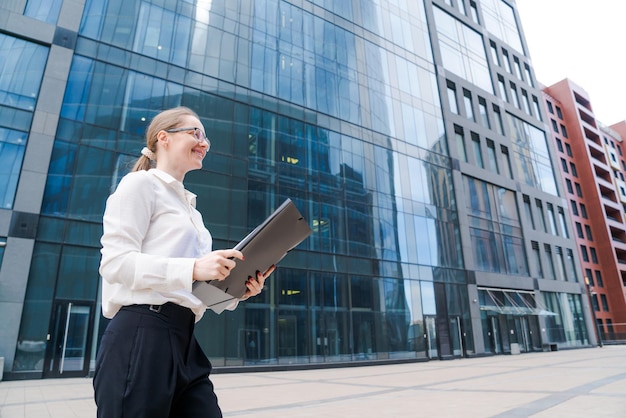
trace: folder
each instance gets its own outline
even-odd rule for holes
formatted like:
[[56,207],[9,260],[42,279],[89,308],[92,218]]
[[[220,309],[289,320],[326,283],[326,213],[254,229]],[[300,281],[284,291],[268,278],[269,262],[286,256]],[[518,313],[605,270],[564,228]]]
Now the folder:
[[237,244],[234,248],[242,252],[245,260],[236,260],[236,266],[227,278],[221,281],[215,280],[206,282],[202,281],[197,281],[193,283],[192,293],[202,301],[206,306],[219,313],[235,299],[241,298],[247,290],[246,283],[249,277],[256,279],[256,271],[264,272],[273,265],[277,265],[279,261],[283,259],[286,254],[298,245],[311,234],[312,230],[291,199],[286,199],[274,212]]

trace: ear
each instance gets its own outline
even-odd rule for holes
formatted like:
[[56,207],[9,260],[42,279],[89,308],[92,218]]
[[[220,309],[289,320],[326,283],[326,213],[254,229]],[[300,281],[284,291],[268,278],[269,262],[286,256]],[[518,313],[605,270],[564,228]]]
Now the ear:
[[167,145],[169,138],[167,134],[164,130],[162,130],[157,133],[157,141],[161,142],[162,145]]

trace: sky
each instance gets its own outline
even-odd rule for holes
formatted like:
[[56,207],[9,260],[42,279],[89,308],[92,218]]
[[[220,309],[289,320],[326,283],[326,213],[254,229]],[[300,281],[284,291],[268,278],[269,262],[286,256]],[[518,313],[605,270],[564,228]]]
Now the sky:
[[567,78],[587,92],[596,119],[605,125],[611,125],[626,120],[626,65],[624,65],[624,44],[626,40],[626,0],[516,0],[517,7],[536,78],[542,85],[549,86]]

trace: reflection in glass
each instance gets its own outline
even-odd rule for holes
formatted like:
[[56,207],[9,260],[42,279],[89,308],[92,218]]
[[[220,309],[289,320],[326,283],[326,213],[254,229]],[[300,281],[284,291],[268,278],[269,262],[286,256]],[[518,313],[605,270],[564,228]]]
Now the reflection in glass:
[[[186,184],[198,196],[197,203],[218,248],[226,248],[259,223],[287,196],[295,201],[315,233],[287,257],[262,294],[226,316],[208,315],[197,327],[198,339],[216,365],[298,363],[426,355],[424,314],[436,314],[432,280],[463,282],[455,270],[463,265],[447,140],[422,3],[405,3],[406,12],[393,16],[372,2],[368,4],[381,15],[373,17],[384,37],[401,49],[420,51],[419,57],[396,53],[285,1],[254,2],[253,10],[241,12],[242,24],[232,25],[230,3],[221,1],[189,3],[125,0],[87,1],[79,34],[88,46],[102,42],[100,50],[86,47],[74,56],[53,151],[42,209],[46,215],[41,232],[48,240],[64,240],[57,266],[60,295],[93,299],[94,259],[99,244],[94,237],[107,197],[138,155],[147,123],[161,109],[185,104],[198,112],[214,143],[202,169],[189,174]],[[333,12],[350,13],[351,7],[322,0],[315,3]],[[106,61],[107,53],[129,58],[118,66]],[[481,63],[480,52],[467,45],[464,53]],[[78,285],[77,269],[86,271],[90,278]],[[84,253],[67,244],[85,245]],[[27,305],[25,316],[35,312],[33,305]],[[406,25],[419,20],[424,26]],[[391,20],[399,24],[389,31]],[[215,333],[226,337],[215,341]]]
[[404,280],[405,293],[407,296],[408,306],[410,318],[409,328],[407,334],[408,346],[408,350],[423,355],[425,354],[425,341],[424,336],[425,332],[422,308],[421,287],[419,281],[408,280]]
[[512,7],[501,0],[483,0],[481,3],[483,15],[485,22],[485,26],[487,30],[507,43],[520,52],[524,52],[522,46],[520,34],[517,28],[514,11]]
[[531,186],[536,187],[548,193],[558,196],[558,192],[553,168],[548,150],[546,137],[543,131],[516,117],[511,114],[507,113],[507,119],[510,130],[513,134],[513,140],[512,144],[514,153],[514,159],[517,169],[517,174],[523,176],[526,183]]
[[307,332],[309,323],[308,312],[304,310],[295,310],[281,309],[278,315],[278,327],[277,331],[278,345],[278,354],[279,362],[291,363],[296,362],[301,363],[305,363],[309,362],[310,334]]
[[[107,43],[128,50],[161,60],[165,60],[182,66],[186,65],[190,39],[190,32],[194,28],[191,18],[182,12],[190,13],[191,8],[177,8],[176,3],[160,6],[149,1],[129,0],[113,0],[103,1],[87,0],[85,6],[79,31],[80,35]],[[206,27],[203,23],[199,22],[195,25]]]
[[336,361],[346,361],[351,359],[351,353],[348,336],[350,336],[348,312],[340,312],[312,311],[312,336],[314,344],[314,355],[320,357],[319,361],[323,362]]
[[0,33],[0,122],[0,186],[0,208],[9,209],[13,207],[16,190],[28,137],[26,132],[30,129],[32,117],[39,92],[49,48],[6,35]]
[[58,19],[63,0],[28,0],[26,3],[26,7],[24,11],[24,15],[52,24],[56,24]]
[[6,35],[0,33],[0,107],[8,107],[33,111],[38,97],[49,48]]
[[493,94],[493,87],[488,67],[486,52],[483,44],[481,35],[468,26],[443,11],[437,7],[433,8],[438,33],[443,64],[446,69],[475,84],[479,87]]
[[470,227],[470,232],[476,265],[479,270],[486,271],[525,275],[528,271],[521,231],[521,227],[514,192],[470,177],[465,176],[466,196],[466,205],[469,213]]
[[0,126],[0,208],[11,209],[13,206],[14,199],[27,141],[27,135],[25,132],[2,128]]
[[376,342],[376,329],[373,312],[358,312],[352,311],[353,334],[354,356],[356,360],[363,360],[374,359],[377,351]]
[[[55,330],[59,331],[54,334],[62,338],[57,341],[58,351],[54,350],[52,354],[53,362],[58,369],[59,374],[72,371],[80,371],[84,369],[87,346],[87,339],[89,327],[89,322],[90,310],[88,306],[79,306],[69,303],[65,310],[60,304],[58,307],[56,316],[57,318]],[[66,309],[65,316],[61,315]]]
[[586,328],[584,322],[581,299],[581,295],[577,294],[546,292],[542,292],[547,310],[558,313],[558,315],[546,317],[546,325],[549,341],[554,342],[566,347],[574,347],[588,344],[588,337]]
[[47,341],[48,328],[54,296],[55,280],[50,280],[49,277],[57,277],[57,271],[60,258],[60,245],[37,243],[34,248],[33,255],[28,281],[28,285],[24,301],[24,306],[20,323],[20,328],[13,369],[17,371],[42,371]]

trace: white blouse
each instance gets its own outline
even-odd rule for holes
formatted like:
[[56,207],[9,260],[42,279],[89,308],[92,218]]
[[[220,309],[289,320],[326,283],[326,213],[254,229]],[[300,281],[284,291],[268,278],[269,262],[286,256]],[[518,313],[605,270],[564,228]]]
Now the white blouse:
[[[128,173],[122,180],[114,193],[107,199],[103,222],[103,229],[100,271],[102,278],[102,310],[105,317],[112,318],[122,306],[134,304],[150,304],[159,305],[170,302],[190,308],[196,314],[196,321],[200,320],[207,308],[192,292],[194,260],[212,251],[212,236],[204,225],[200,212],[195,208],[196,195],[185,189],[182,183],[159,169]],[[233,309],[238,305],[236,301],[226,309]]]

